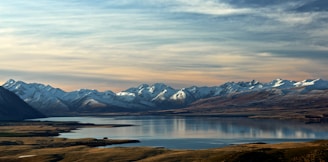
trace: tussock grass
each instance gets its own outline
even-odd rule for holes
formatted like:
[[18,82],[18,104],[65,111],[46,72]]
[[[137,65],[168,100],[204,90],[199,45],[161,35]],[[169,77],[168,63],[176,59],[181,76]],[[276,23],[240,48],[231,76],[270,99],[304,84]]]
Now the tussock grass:
[[[227,147],[223,148],[203,150],[170,150],[163,148],[136,147],[100,148],[95,148],[83,145],[64,147],[41,147],[36,144],[39,142],[48,142],[52,140],[55,142],[71,142],[67,139],[55,139],[43,137],[36,137],[33,139],[20,139],[25,143],[22,145],[0,146],[0,161],[10,161],[24,155],[36,155],[18,160],[37,161],[55,161],[59,160],[64,162],[75,161],[92,161],[103,162],[107,161],[124,162],[130,161],[149,162],[206,162],[223,161],[227,162],[260,161],[284,161],[288,162],[311,161],[328,161],[328,141],[320,141],[304,143],[293,143],[271,144],[246,144]],[[80,139],[87,141],[91,139]]]

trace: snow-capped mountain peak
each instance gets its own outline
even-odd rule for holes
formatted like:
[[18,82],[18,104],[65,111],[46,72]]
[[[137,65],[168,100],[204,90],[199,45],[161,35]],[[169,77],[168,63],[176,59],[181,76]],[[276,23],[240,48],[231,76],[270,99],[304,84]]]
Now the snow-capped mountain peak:
[[315,90],[324,90],[328,89],[328,81],[321,79],[309,79],[298,82],[280,79],[276,79],[267,83],[262,83],[255,80],[247,82],[228,82],[219,86],[207,87],[201,87],[193,86],[188,88],[176,89],[162,83],[156,83],[152,85],[144,84],[137,87],[131,88],[121,92],[115,93],[109,90],[108,91],[100,92],[96,90],[82,89],[70,92],[66,92],[58,88],[55,88],[49,85],[45,85],[36,83],[27,83],[10,79],[2,86],[5,88],[15,93],[26,102],[32,106],[45,113],[49,112],[66,111],[70,112],[91,111],[100,108],[110,112],[112,108],[131,111],[133,109],[134,111],[143,110],[149,110],[165,108],[174,108],[186,106],[200,99],[203,99],[211,97],[228,95],[234,93],[241,93],[255,91],[260,91],[273,89],[276,90],[287,90],[282,95],[291,91],[295,93],[306,93]]
[[16,81],[14,79],[10,79],[4,84],[14,84]]
[[305,80],[295,83],[296,88],[297,87],[310,86],[319,86],[327,84],[328,81],[323,80],[319,78],[317,79],[309,79]]
[[121,92],[127,92],[132,93],[141,98],[144,100],[150,101],[152,100],[161,93],[163,93],[163,91],[168,91],[168,92],[172,91],[176,91],[174,89],[167,85],[162,83],[156,83],[152,85],[151,86],[147,84],[143,84],[139,86],[136,88],[130,88]]
[[328,89],[328,81],[324,80],[319,78],[320,79],[309,79],[294,83],[295,87],[305,87],[305,88],[303,92],[307,92],[313,90],[321,90]]
[[277,88],[281,89],[292,88],[294,86],[295,82],[296,81],[284,80],[279,78],[277,79],[276,79],[270,82],[266,85],[268,89],[269,88]]

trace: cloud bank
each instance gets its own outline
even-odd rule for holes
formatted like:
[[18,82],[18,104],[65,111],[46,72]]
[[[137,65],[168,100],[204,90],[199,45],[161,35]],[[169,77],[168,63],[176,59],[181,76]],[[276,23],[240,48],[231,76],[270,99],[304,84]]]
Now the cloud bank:
[[223,82],[254,79],[266,81],[276,78],[299,79],[318,77],[327,78],[326,65],[328,58],[328,3],[320,0],[259,1],[255,0],[147,0],[140,1],[131,0],[91,1],[86,0],[76,1],[70,0],[64,1],[38,0],[30,1],[12,0],[0,2],[0,66],[0,80],[4,82],[10,78],[15,78],[62,84],[69,90],[85,87],[89,88],[110,89],[120,90],[143,83],[165,82],[178,87],[184,87],[194,85],[217,85]]

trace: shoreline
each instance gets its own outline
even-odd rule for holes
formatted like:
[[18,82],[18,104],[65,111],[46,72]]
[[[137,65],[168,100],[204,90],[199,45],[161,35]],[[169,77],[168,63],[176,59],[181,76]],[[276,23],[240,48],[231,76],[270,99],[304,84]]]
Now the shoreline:
[[[41,137],[60,138],[58,137],[60,133],[65,133],[82,128],[106,128],[125,127],[132,126],[134,125],[126,124],[99,124],[87,123],[83,123],[72,121],[36,121],[31,120],[27,121],[0,121],[0,138],[5,137]],[[134,142],[136,142],[136,140],[124,140],[128,143],[129,141]],[[103,140],[109,139],[105,136]],[[117,141],[121,141],[123,140],[119,140]],[[110,140],[113,141],[115,140]]]
[[254,160],[254,157],[262,161],[273,160],[279,161],[280,160],[289,161],[310,160],[314,157],[317,159],[328,160],[328,151],[328,140],[319,140],[311,142],[305,142],[297,143],[289,142],[274,144],[255,143],[232,145],[214,149],[190,150],[173,150],[160,147],[159,148],[151,147],[127,147],[99,148],[99,146],[137,142],[137,140],[112,140],[105,137],[101,139],[88,138],[78,139],[59,138],[54,135],[60,132],[67,132],[84,127],[106,127],[111,128],[117,126],[131,126],[129,125],[101,125],[72,122],[27,121],[21,122],[0,122],[0,161],[77,161],[110,161],[138,161],[142,162],[161,161],[207,161],[237,161],[244,160],[249,161]]

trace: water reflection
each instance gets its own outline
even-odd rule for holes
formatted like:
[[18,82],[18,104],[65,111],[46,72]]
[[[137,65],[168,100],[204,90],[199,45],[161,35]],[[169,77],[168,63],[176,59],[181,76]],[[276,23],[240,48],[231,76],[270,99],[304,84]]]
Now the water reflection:
[[[317,124],[305,124],[300,122],[269,120],[262,120],[242,118],[225,118],[203,117],[183,117],[161,116],[127,116],[123,117],[112,117],[108,118],[96,117],[78,117],[48,118],[45,120],[70,121],[77,121],[100,124],[131,124],[136,126],[128,127],[106,128],[85,128],[69,133],[65,133],[61,134],[61,137],[70,138],[84,138],[88,137],[99,138],[107,137],[115,139],[137,139],[143,141],[142,144],[138,144],[136,145],[151,146],[155,145],[146,143],[165,143],[163,145],[170,148],[179,148],[181,144],[187,146],[189,141],[189,147],[195,148],[195,145],[200,145],[203,143],[211,144],[211,146],[204,146],[205,148],[216,147],[219,145],[226,145],[230,143],[244,143],[256,141],[268,142],[296,141],[305,141],[315,139],[324,139],[328,137],[328,131],[325,125]],[[195,138],[198,143],[195,143]],[[170,142],[174,145],[169,145]],[[180,141],[180,145],[178,146],[179,141]]]

